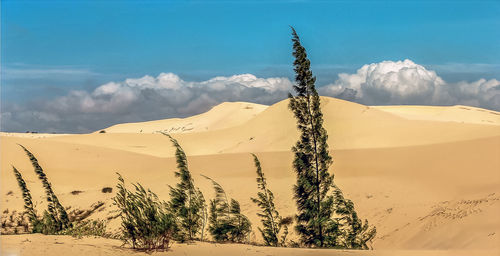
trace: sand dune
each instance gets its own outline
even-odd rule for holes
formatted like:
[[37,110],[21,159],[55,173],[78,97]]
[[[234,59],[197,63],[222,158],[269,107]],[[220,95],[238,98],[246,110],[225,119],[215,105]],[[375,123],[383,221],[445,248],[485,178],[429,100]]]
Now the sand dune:
[[242,102],[225,102],[214,107],[210,110],[202,114],[184,118],[177,118],[145,122],[118,124],[104,129],[102,129],[108,133],[155,133],[159,131],[170,133],[186,133],[208,131],[223,129],[243,124],[244,123],[257,115],[267,108],[267,106],[259,104]]
[[[335,173],[335,181],[355,203],[360,215],[377,226],[378,234],[373,244],[377,254],[377,250],[412,250],[426,254],[423,250],[449,250],[454,250],[452,255],[472,255],[469,250],[486,250],[493,255],[498,252],[500,241],[500,129],[498,125],[482,124],[471,116],[463,116],[469,122],[435,120],[436,116],[425,118],[422,111],[417,121],[377,107],[369,107],[331,98],[322,98],[324,117],[334,161],[331,171]],[[90,217],[104,219],[113,216],[112,194],[100,192],[103,187],[114,187],[117,181],[115,172],[119,171],[128,182],[139,182],[155,191],[162,198],[168,200],[168,185],[176,182],[173,172],[175,168],[174,150],[166,137],[160,134],[136,132],[141,123],[121,126],[115,133],[109,127],[104,134],[99,133],[41,138],[32,138],[0,135],[1,211],[22,210],[22,201],[10,165],[15,165],[24,175],[36,201],[42,201],[42,189],[27,158],[17,143],[23,144],[35,153],[44,168],[62,203],[74,209],[87,209],[97,202],[104,202]],[[253,223],[253,240],[259,242],[257,208],[249,199],[256,194],[255,171],[250,152],[256,153],[260,158],[270,186],[277,198],[277,206],[282,215],[294,215],[295,207],[291,189],[296,180],[291,165],[292,155],[289,149],[296,139],[295,123],[287,108],[287,100],[243,117],[237,123],[219,123],[201,117],[223,120],[231,118],[214,110],[198,116],[197,130],[174,134],[186,151],[195,182],[209,198],[213,196],[212,187],[199,174],[208,175],[218,180],[230,196],[240,201],[243,211]],[[246,103],[237,103],[234,108],[221,108],[228,113],[238,113]],[[16,238],[2,238],[2,243],[13,244]],[[109,223],[110,228],[118,228],[119,222],[115,219]],[[174,120],[164,120],[171,127],[175,126]],[[150,126],[148,131],[152,132],[158,126]],[[39,210],[43,209],[43,204],[38,203]]]
[[[326,126],[329,136],[329,144],[334,149],[387,148],[442,143],[488,137],[500,135],[500,130],[499,126],[465,123],[443,122],[419,120],[410,120],[370,107],[332,98],[322,97],[322,105]],[[189,155],[202,155],[226,153],[259,152],[289,151],[296,140],[298,133],[295,127],[295,121],[287,106],[288,99],[269,107],[253,118],[240,125],[218,130],[184,133],[175,135]],[[95,134],[53,137],[48,139],[55,141],[93,145],[164,157],[173,155],[173,149],[164,147],[166,139],[162,134],[142,134],[138,133],[118,134]],[[225,116],[211,113],[212,118],[220,119]]]
[[457,105],[457,106],[446,107],[436,106],[374,106],[374,108],[411,120],[424,120],[446,122],[468,123],[490,125],[500,125],[500,113],[497,112],[474,107]]

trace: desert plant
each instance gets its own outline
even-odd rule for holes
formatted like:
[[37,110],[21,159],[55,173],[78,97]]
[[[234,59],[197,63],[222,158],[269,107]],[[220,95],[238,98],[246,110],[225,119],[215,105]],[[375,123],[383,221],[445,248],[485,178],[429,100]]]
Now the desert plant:
[[57,234],[62,235],[70,235],[74,237],[80,238],[84,236],[91,236],[108,237],[111,235],[106,232],[106,227],[107,225],[105,221],[99,220],[84,220],[75,222],[73,226],[62,231]]
[[[38,177],[42,182],[46,195],[46,199],[48,203],[48,210],[47,214],[50,215],[50,222],[47,218],[47,223],[51,223],[54,225],[53,229],[59,231],[69,227],[71,225],[66,211],[59,201],[53,190],[51,185],[48,181],[47,177],[35,156],[25,147],[22,145],[18,144],[25,152],[29,158],[34,168],[34,170]],[[44,220],[46,214],[44,212]],[[50,227],[49,230],[52,230]]]
[[[256,214],[260,217],[263,228],[258,228],[263,238],[266,245],[277,246],[284,246],[286,242],[286,238],[288,233],[288,226],[291,222],[291,218],[283,219],[276,209],[274,202],[274,195],[270,189],[268,188],[267,181],[262,170],[260,162],[258,158],[255,154],[252,154],[256,168],[257,178],[256,178],[259,191],[257,194],[257,198],[251,198],[252,202],[256,203],[261,208],[261,212]],[[283,232],[280,240],[279,234],[283,227]]]
[[231,199],[229,202],[225,192],[221,185],[209,177],[201,175],[212,182],[215,192],[215,198],[210,201],[209,225],[208,229],[213,238],[217,242],[222,242],[226,241],[233,242],[244,242],[251,231],[251,224],[248,218],[241,213],[240,205],[238,201]]
[[202,231],[204,228],[204,215],[206,212],[205,207],[205,201],[202,193],[199,189],[195,187],[194,182],[188,167],[187,157],[184,151],[177,141],[177,140],[168,134],[162,132],[162,134],[168,137],[176,149],[175,153],[178,170],[175,172],[175,176],[181,180],[177,183],[175,187],[170,186],[170,199],[169,206],[172,212],[179,220],[179,231],[175,234],[175,239],[179,241],[192,240],[200,233],[200,237],[202,240]]
[[338,237],[338,244],[345,248],[356,249],[369,249],[368,242],[372,241],[376,234],[376,227],[370,227],[367,220],[365,219],[364,223],[358,216],[357,212],[355,211],[354,204],[351,200],[345,198],[342,192],[336,185],[333,186],[334,192],[334,203],[335,213],[338,217],[336,218],[339,225],[341,236]]
[[[33,204],[31,194],[20,172],[13,166],[12,166],[14,174],[18,183],[18,185],[22,193],[22,195],[24,202],[24,208],[32,227],[38,227],[39,225],[39,220],[37,216],[36,211]],[[33,230],[36,231],[38,230]]]
[[296,84],[293,86],[297,96],[289,95],[290,102],[289,107],[297,120],[297,127],[300,132],[300,138],[292,149],[294,156],[293,167],[297,175],[297,181],[294,187],[294,197],[296,201],[298,210],[296,230],[301,235],[301,242],[307,246],[325,247],[336,246],[331,241],[336,241],[337,231],[337,224],[332,218],[333,197],[328,194],[333,182],[333,175],[329,174],[328,169],[332,162],[332,158],[329,154],[327,140],[328,136],[326,130],[323,126],[323,117],[320,105],[320,98],[315,88],[315,78],[310,69],[310,62],[295,30],[292,28],[294,67]]
[[103,187],[101,190],[102,193],[112,193],[112,188],[110,187]]
[[121,175],[117,173],[118,175],[117,195],[113,198],[115,205],[119,208],[122,221],[122,240],[126,243],[131,244],[133,248],[138,249],[154,250],[161,249],[167,249],[177,229],[175,221],[175,216],[169,212],[167,203],[159,200],[156,194],[151,191],[146,189],[138,183],[134,184],[135,192],[132,192],[126,189],[124,181]]
[[283,231],[281,236],[279,245],[282,246],[288,246],[287,243],[287,237],[289,233],[289,231],[288,226],[292,224],[293,222],[293,218],[290,216],[286,217],[282,217],[279,222],[279,226],[283,228]]
[[205,198],[204,197],[200,190],[199,193],[200,197],[199,199],[203,207],[202,208],[202,217],[201,222],[202,220],[200,239],[202,241],[204,241],[204,237],[206,225],[207,225],[208,217],[208,209]]

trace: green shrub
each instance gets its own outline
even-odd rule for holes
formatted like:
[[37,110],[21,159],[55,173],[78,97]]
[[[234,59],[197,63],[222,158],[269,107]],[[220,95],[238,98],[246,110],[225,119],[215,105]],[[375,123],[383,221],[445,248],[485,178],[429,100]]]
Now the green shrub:
[[355,249],[369,249],[368,243],[372,241],[376,234],[376,228],[373,226],[369,226],[368,220],[362,221],[358,216],[357,212],[355,211],[354,204],[351,200],[345,198],[342,192],[336,185],[333,186],[334,192],[334,199],[335,213],[339,217],[335,218],[339,226],[339,232],[340,234],[337,239],[337,244],[344,248]]
[[209,227],[209,231],[213,238],[217,242],[237,242],[241,243],[247,241],[247,238],[251,231],[251,224],[249,220],[245,215],[241,214],[241,211],[239,202],[233,199],[229,203],[225,192],[221,185],[214,180],[206,176],[202,175],[204,177],[208,179],[212,182],[216,194],[214,199],[210,200]]
[[188,167],[187,157],[182,148],[176,140],[168,134],[162,132],[162,134],[168,137],[176,149],[175,153],[178,170],[175,173],[175,177],[180,179],[179,180],[175,187],[170,186],[170,199],[169,204],[170,210],[178,220],[179,231],[175,234],[174,239],[181,242],[189,240],[194,240],[199,233],[200,239],[203,240],[203,233],[206,221],[206,213],[207,215],[205,200],[201,191],[194,185],[194,181]]
[[123,177],[119,174],[117,189],[118,189],[117,195],[113,198],[115,205],[121,210],[122,228],[122,238],[125,243],[131,244],[133,248],[150,250],[161,249],[167,249],[170,245],[173,236],[177,231],[176,220],[173,214],[169,212],[167,203],[159,200],[156,194],[151,191],[146,189],[138,183],[134,184],[135,192],[132,192],[126,189]]
[[[258,228],[263,238],[266,245],[277,246],[285,246],[288,233],[288,225],[292,223],[292,218],[290,217],[282,218],[276,208],[274,202],[274,195],[267,185],[267,181],[262,170],[260,162],[258,158],[255,154],[252,154],[256,168],[257,178],[256,180],[258,185],[259,191],[256,198],[251,198],[251,200],[261,208],[261,212],[257,213],[261,220],[263,228]],[[279,233],[283,230],[281,237],[279,237]]]
[[[42,222],[48,225],[53,225],[50,227],[46,227],[42,228],[47,232],[51,232],[53,231],[57,232],[67,228],[72,227],[70,222],[66,211],[59,201],[58,198],[53,191],[52,186],[42,168],[39,164],[37,159],[27,148],[22,145],[18,144],[25,152],[29,158],[31,162],[35,172],[41,181],[46,193],[46,199],[48,204],[48,208],[46,213],[44,212],[43,218]],[[38,229],[34,229],[34,233],[38,231]],[[47,214],[51,216],[46,217]],[[50,234],[55,234],[53,233],[47,233]]]
[[75,223],[72,227],[59,232],[60,235],[70,235],[74,237],[80,238],[84,236],[93,236],[106,237],[110,237],[110,234],[106,233],[106,222],[101,220],[84,220]]
[[13,166],[12,166],[14,174],[18,183],[18,185],[22,193],[24,204],[25,213],[28,215],[28,218],[32,227],[38,227],[40,224],[40,220],[39,220],[35,209],[32,201],[32,197],[30,193],[30,191],[27,187],[26,183],[23,178],[20,172]]

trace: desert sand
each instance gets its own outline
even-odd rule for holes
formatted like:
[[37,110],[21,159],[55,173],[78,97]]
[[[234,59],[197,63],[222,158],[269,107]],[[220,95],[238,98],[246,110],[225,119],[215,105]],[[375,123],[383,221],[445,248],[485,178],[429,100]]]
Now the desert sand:
[[[360,216],[376,226],[378,231],[370,252],[257,247],[248,245],[225,245],[206,243],[191,245],[174,245],[167,255],[320,255],[324,254],[347,255],[498,255],[500,249],[500,112],[462,106],[443,107],[409,106],[372,107],[322,96],[321,102],[331,151],[334,161],[331,171],[335,174],[335,182],[355,204]],[[257,193],[256,176],[251,153],[258,154],[270,187],[276,196],[278,210],[284,217],[296,213],[292,192],[295,176],[291,166],[292,156],[290,149],[297,139],[295,121],[284,100],[269,107],[250,103],[224,103],[203,114],[183,119],[170,119],[138,123],[120,124],[88,134],[51,136],[0,133],[0,185],[2,218],[7,218],[14,210],[21,211],[23,202],[11,168],[12,164],[21,171],[32,193],[39,212],[43,211],[43,192],[29,161],[17,143],[24,145],[36,155],[63,205],[71,207],[70,211],[78,209],[89,210],[91,219],[110,219],[109,228],[116,230],[120,224],[111,201],[114,193],[101,193],[103,187],[115,187],[117,180],[116,172],[120,172],[127,182],[138,182],[154,191],[164,200],[168,200],[169,185],[176,184],[174,150],[167,137],[157,131],[171,132],[185,150],[195,182],[209,199],[213,194],[212,185],[199,174],[207,175],[217,180],[225,189],[229,196],[240,201],[243,213],[249,217],[253,225],[252,242],[260,242],[258,209],[249,199]],[[73,255],[95,254],[99,251],[106,255],[128,255],[132,251],[120,247],[121,241],[99,238],[85,238],[78,240],[70,237],[31,235],[1,235],[1,255],[56,255],[70,249]],[[35,249],[44,247],[47,252]],[[289,238],[297,240],[293,234]]]

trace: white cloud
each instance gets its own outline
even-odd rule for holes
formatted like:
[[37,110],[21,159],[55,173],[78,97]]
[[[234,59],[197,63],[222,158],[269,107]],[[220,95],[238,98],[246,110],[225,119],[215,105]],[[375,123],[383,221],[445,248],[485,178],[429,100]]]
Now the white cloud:
[[497,110],[500,109],[500,85],[499,81],[495,79],[487,80],[483,79],[473,82],[448,83],[438,76],[435,72],[415,63],[410,60],[402,61],[385,61],[378,63],[373,63],[362,67],[354,74],[341,73],[335,82],[320,89],[320,92],[325,95],[336,96],[342,96],[347,91],[351,91],[350,95],[350,99],[364,104],[371,105],[410,104],[429,105],[452,105],[457,104],[470,105]]

